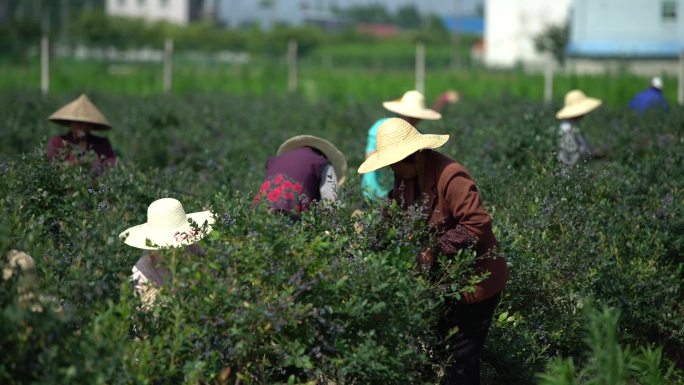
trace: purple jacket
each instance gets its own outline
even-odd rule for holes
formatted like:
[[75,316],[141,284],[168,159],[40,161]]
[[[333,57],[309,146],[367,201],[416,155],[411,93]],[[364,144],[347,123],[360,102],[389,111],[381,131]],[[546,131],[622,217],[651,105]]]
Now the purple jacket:
[[[71,163],[77,163],[80,156],[76,153],[74,147],[78,144],[78,140],[70,132],[64,135],[52,137],[48,143],[46,153],[48,160],[51,160],[66,148],[68,152],[65,159]],[[87,150],[95,152],[98,158],[98,162],[107,165],[114,165],[116,161],[116,157],[108,138],[91,135],[87,135],[85,139],[87,143]]]
[[314,200],[320,200],[321,171],[329,162],[327,158],[317,151],[309,147],[302,147],[271,158],[266,162],[266,176],[254,200],[255,204],[265,198],[265,200],[271,209],[278,211],[291,212],[297,212],[306,211]]

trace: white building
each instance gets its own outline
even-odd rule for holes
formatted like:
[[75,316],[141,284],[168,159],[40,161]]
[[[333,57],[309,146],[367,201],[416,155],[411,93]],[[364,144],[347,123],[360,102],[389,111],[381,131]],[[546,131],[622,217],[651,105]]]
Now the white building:
[[177,24],[187,24],[192,21],[212,15],[213,11],[214,1],[194,0],[106,0],[106,12],[108,15],[119,16],[143,18],[149,21],[165,21]]
[[678,70],[678,57],[684,50],[684,0],[574,0],[571,26],[570,41],[568,47],[568,65],[574,71],[584,73],[595,73],[628,71],[639,75],[650,76],[665,74],[676,75]]
[[552,61],[551,57],[537,52],[534,45],[534,37],[543,31],[548,25],[560,25],[569,21],[571,0],[485,0],[484,63],[489,66],[500,67],[512,67],[519,64],[535,66],[544,64]]
[[574,0],[570,42],[567,52],[573,56],[605,58],[615,57],[676,58],[684,47],[684,0]]

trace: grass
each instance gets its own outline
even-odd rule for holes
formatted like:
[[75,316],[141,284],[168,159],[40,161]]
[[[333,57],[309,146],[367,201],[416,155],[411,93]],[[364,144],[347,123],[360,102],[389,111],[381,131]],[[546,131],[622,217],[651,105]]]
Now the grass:
[[[415,87],[415,72],[410,66],[385,58],[368,53],[365,66],[358,51],[343,47],[334,55],[319,50],[302,60],[299,70],[299,93],[312,101],[328,99],[338,102],[350,100],[376,102],[398,96],[404,91]],[[172,92],[178,94],[199,92],[262,95],[271,94],[282,95],[287,93],[287,67],[284,60],[253,59],[249,64],[200,63],[179,57],[174,63]],[[158,63],[122,63],[53,59],[51,66],[50,93],[102,92],[127,95],[154,95],[163,93],[162,65]],[[428,62],[425,90],[429,101],[446,89],[458,90],[463,98],[481,100],[504,97],[520,97],[536,101],[542,101],[544,81],[541,74],[528,74],[518,70],[500,71],[488,70],[480,67],[452,68],[445,64],[448,52],[442,50],[436,54],[441,59],[433,63]],[[601,98],[610,106],[623,106],[649,83],[647,78],[627,74],[605,75],[587,75],[557,74],[554,78],[553,98],[555,103],[562,103],[563,96],[569,89],[580,88],[589,95]],[[40,63],[35,59],[22,64],[0,63],[0,72],[6,75],[0,78],[0,91],[37,90],[40,86]],[[674,105],[676,98],[676,79],[665,77],[665,97]],[[349,50],[357,56],[346,56],[347,65],[336,59]]]

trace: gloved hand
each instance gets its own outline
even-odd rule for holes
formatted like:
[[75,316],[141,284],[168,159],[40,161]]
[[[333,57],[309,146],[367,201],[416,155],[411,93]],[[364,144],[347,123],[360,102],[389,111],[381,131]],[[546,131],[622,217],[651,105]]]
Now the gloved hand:
[[452,229],[448,230],[438,238],[436,243],[438,248],[446,255],[451,255],[456,253],[461,249],[465,249],[474,246],[478,239],[471,235],[465,227],[461,225],[458,225]]

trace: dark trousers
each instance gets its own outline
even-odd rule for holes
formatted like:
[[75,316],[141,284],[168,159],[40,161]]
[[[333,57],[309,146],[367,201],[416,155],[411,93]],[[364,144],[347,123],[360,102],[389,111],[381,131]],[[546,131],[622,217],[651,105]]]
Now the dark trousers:
[[[446,356],[448,364],[445,368],[445,374],[441,381],[441,385],[480,385],[480,358],[490,325],[493,314],[500,301],[501,295],[500,293],[490,298],[474,304],[451,303],[446,304],[445,314],[439,320],[437,326],[439,335],[443,341],[442,351]],[[454,328],[458,328],[454,334]],[[453,335],[449,336],[450,331]]]

